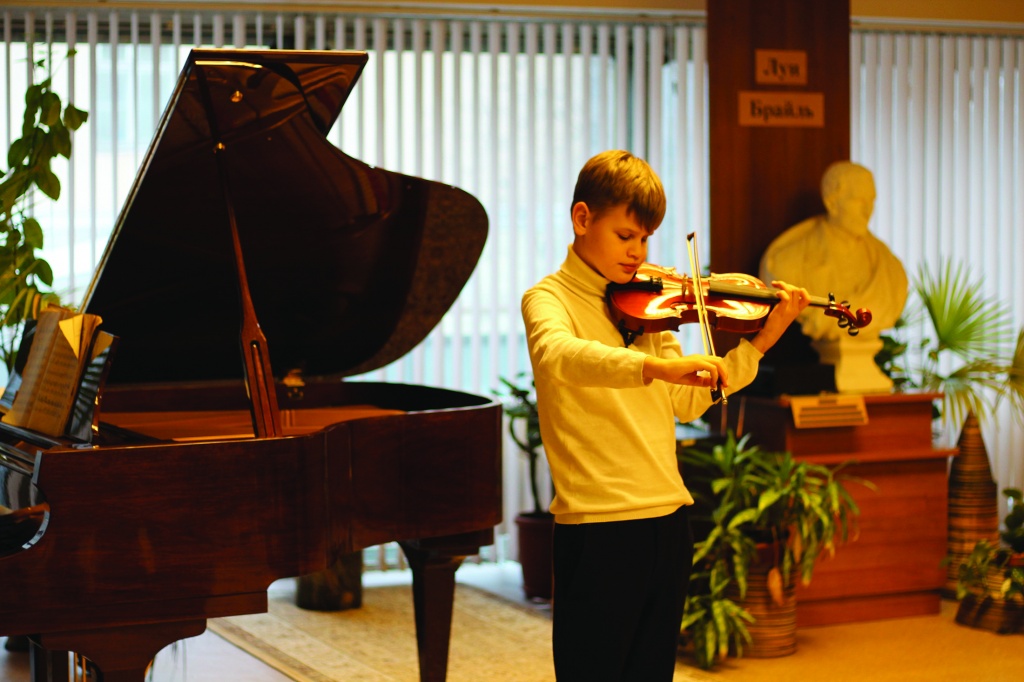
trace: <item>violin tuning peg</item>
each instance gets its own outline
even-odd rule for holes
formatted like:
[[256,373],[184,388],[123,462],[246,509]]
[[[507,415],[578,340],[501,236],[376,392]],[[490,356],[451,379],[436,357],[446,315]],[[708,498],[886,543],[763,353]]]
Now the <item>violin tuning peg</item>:
[[847,332],[849,336],[854,337],[858,335],[860,330],[859,328],[854,326],[850,326],[847,331]]

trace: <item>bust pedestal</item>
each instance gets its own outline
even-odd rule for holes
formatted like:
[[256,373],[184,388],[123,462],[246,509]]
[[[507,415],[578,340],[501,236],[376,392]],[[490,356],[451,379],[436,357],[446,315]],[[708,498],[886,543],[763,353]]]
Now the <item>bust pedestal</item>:
[[891,379],[883,373],[874,360],[875,355],[882,349],[883,343],[879,337],[864,338],[857,336],[843,336],[838,338],[823,338],[812,341],[812,346],[818,354],[821,362],[835,367],[835,385],[838,392],[861,394],[889,393],[893,385]]

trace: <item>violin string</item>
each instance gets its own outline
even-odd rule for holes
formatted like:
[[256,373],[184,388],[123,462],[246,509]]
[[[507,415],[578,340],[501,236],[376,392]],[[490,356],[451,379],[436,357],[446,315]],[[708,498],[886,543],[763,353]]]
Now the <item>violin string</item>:
[[[701,282],[707,281],[709,293],[725,295],[738,300],[745,300],[756,303],[764,303],[773,304],[778,302],[777,293],[780,289],[773,287],[760,288],[754,285],[733,284],[716,280],[715,275],[705,278],[701,278]],[[810,305],[817,307],[829,307],[833,304],[826,298],[818,296],[810,296]],[[665,282],[662,287],[666,290],[678,289],[685,292],[685,287],[683,283]]]
[[[714,293],[724,294],[739,298],[745,298],[754,301],[778,302],[777,293],[781,290],[774,287],[767,287],[763,289],[757,287],[716,281],[712,275],[709,279],[709,292]],[[811,296],[809,300],[811,306],[822,307],[828,307],[832,304],[827,298],[818,296]]]

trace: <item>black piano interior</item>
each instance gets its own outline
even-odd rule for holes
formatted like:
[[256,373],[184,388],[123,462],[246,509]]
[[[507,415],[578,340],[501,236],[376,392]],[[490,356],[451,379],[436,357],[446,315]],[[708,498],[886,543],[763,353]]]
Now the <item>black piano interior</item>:
[[333,147],[326,139],[368,58],[361,52],[212,50],[191,51],[82,304],[118,342],[86,438],[51,437],[0,423],[0,635],[27,635],[39,651],[75,651],[99,666],[104,682],[140,682],[150,659],[168,643],[203,632],[208,618],[265,611],[268,587],[275,579],[320,572],[346,553],[390,541],[400,541],[412,568],[421,680],[445,679],[455,570],[463,558],[493,541],[493,527],[501,521],[500,406],[487,397],[426,386],[344,379],[387,365],[409,352],[438,324],[472,273],[487,236],[487,216],[477,200],[458,188],[373,167]]

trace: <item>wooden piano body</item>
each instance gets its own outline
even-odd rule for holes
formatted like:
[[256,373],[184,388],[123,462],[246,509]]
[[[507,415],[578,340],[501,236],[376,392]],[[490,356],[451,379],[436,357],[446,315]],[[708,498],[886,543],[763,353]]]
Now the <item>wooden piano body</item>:
[[501,517],[500,406],[488,398],[433,387],[342,380],[390,363],[419,343],[447,311],[471,273],[486,240],[487,218],[477,201],[458,189],[370,167],[333,148],[325,139],[366,60],[365,53],[198,50],[191,53],[82,307],[120,339],[90,442],[51,437],[0,424],[0,503],[16,510],[0,519],[0,635],[28,635],[44,650],[80,652],[100,667],[104,682],[141,681],[148,662],[164,645],[203,632],[207,618],[264,611],[270,582],[323,570],[344,553],[390,541],[400,541],[412,567],[422,680],[445,679],[455,569],[464,557],[490,542]]

